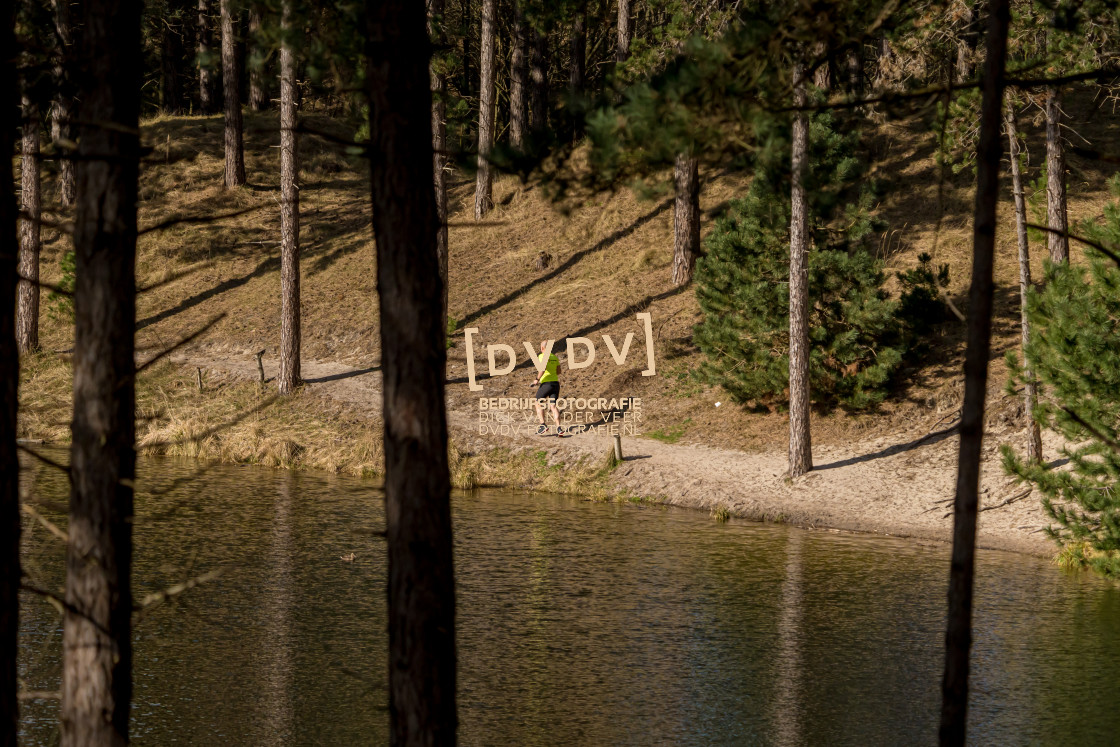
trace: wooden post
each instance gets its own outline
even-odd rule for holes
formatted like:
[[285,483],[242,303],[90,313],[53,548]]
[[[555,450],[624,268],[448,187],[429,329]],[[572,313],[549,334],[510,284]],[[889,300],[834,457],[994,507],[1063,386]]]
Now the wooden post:
[[201,394],[203,391],[202,369],[200,367],[196,367],[196,377],[198,390]]
[[613,436],[613,447],[615,460],[619,462],[623,461],[623,457],[621,443],[621,437],[617,434]]
[[262,350],[255,355],[259,373],[259,380],[261,383],[265,383],[266,379],[262,361],[262,357],[266,351]]

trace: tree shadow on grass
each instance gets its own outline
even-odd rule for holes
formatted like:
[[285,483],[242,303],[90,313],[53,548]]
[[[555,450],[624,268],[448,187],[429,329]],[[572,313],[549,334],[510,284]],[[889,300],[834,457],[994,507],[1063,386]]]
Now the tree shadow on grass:
[[244,285],[255,278],[278,269],[280,265],[280,257],[272,257],[263,261],[248,273],[239,277],[226,280],[213,287],[182,300],[175,306],[136,322],[137,331],[174,316],[198,305],[222,293]]
[[554,269],[534,279],[525,285],[486,305],[468,314],[456,326],[461,329],[466,325],[510,303],[534,288],[562,274],[588,255],[598,252],[631,235],[639,228],[655,218],[669,208],[674,201],[670,197],[626,227],[615,231],[592,246],[575,253]]

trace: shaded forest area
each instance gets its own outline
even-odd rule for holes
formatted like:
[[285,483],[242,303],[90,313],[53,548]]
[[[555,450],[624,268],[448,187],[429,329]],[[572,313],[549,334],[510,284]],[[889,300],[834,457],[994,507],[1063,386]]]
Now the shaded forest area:
[[[739,3],[719,0],[501,1],[346,3],[212,1],[20,3],[5,31],[1,129],[20,180],[1,180],[5,383],[0,500],[11,553],[0,570],[3,740],[14,741],[17,697],[14,669],[20,507],[15,447],[68,473],[71,481],[65,594],[23,585],[64,609],[63,742],[111,744],[128,739],[131,528],[136,449],[167,452],[237,423],[182,422],[142,379],[147,375],[174,377],[164,360],[181,351],[256,358],[274,361],[276,394],[253,404],[256,413],[305,391],[300,362],[308,357],[367,366],[381,374],[383,435],[362,456],[385,482],[389,565],[390,715],[398,743],[451,743],[455,738],[454,593],[448,496],[451,482],[445,389],[451,406],[467,406],[461,329],[481,325],[480,343],[615,333],[637,310],[653,312],[663,375],[650,384],[616,371],[574,374],[565,383],[594,396],[646,396],[666,403],[650,422],[662,435],[755,450],[786,442],[791,480],[813,471],[813,439],[840,440],[918,417],[934,424],[956,410],[960,440],[942,742],[963,744],[979,470],[992,358],[1021,346],[1026,354],[995,364],[993,382],[1022,385],[1001,399],[994,413],[1024,436],[1026,457],[1008,465],[1057,501],[1086,501],[1042,464],[1039,423],[1113,448],[1114,409],[1041,404],[1070,366],[1047,356],[1048,321],[1030,314],[1032,299],[1088,262],[1106,284],[1111,227],[1116,10],[1109,2]],[[1091,519],[1056,507],[1051,516],[1108,560],[1119,552],[1112,506],[1089,505]],[[71,462],[56,465],[29,441],[67,439]],[[707,404],[725,396],[740,407],[717,417]],[[17,380],[31,406],[18,414]]]

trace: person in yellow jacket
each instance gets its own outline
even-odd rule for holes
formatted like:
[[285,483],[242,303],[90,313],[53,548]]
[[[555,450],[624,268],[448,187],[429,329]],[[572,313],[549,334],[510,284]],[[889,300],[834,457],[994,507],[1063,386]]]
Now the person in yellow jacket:
[[541,342],[541,354],[538,357],[538,366],[543,363],[543,369],[531,386],[538,387],[534,404],[539,422],[537,434],[543,436],[548,435],[548,428],[546,424],[542,404],[547,402],[550,413],[556,425],[556,435],[562,438],[565,434],[560,424],[559,410],[556,403],[559,397],[560,385],[558,375],[559,360],[555,354],[549,354],[546,363],[544,358],[548,342]]

